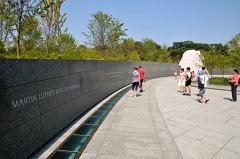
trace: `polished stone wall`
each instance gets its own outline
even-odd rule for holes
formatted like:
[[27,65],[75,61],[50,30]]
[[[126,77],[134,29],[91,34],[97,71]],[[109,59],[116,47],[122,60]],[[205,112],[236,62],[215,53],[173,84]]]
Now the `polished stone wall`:
[[131,73],[134,66],[142,65],[146,73],[146,78],[150,79],[163,76],[171,76],[178,67],[176,64],[164,64],[141,62],[142,63],[115,61],[83,61],[61,60],[27,60],[5,59],[0,59],[0,158],[16,159],[26,158],[30,155],[75,119],[104,98],[118,89],[131,83]]

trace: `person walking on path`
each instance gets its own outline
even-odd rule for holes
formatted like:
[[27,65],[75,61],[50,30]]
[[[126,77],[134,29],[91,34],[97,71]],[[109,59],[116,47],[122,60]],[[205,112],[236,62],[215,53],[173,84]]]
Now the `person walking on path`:
[[[181,95],[187,95],[191,96],[191,87],[192,77],[190,69],[190,67],[187,67],[186,74],[186,79],[185,90],[183,94]],[[188,94],[187,92],[188,90]]]
[[200,94],[201,100],[198,102],[203,103],[205,102],[206,104],[209,100],[205,94],[207,86],[208,81],[209,79],[208,74],[208,70],[204,69],[203,73],[204,73],[203,75],[199,76],[200,80],[199,86],[200,88]]
[[229,83],[230,85],[231,83],[231,87],[232,97],[231,101],[236,102],[237,100],[237,90],[239,77],[238,76],[238,71],[239,70],[235,69],[233,71],[233,76],[230,78]]
[[198,92],[197,96],[201,95],[200,94],[200,85],[199,87],[201,80],[200,76],[204,75],[203,70],[204,72],[205,68],[203,65],[202,70],[199,71],[197,75],[198,85]]
[[137,96],[137,92],[140,81],[140,76],[138,72],[138,68],[136,67],[134,67],[134,70],[132,74],[132,91],[130,96],[132,97],[136,97]]
[[185,80],[185,75],[184,68],[181,68],[180,71],[178,78],[178,80],[179,92],[182,93],[184,92]]
[[142,70],[142,66],[139,66],[139,70],[138,70],[140,77],[140,86],[139,84],[140,92],[144,91],[143,90],[143,84],[145,73],[143,69]]

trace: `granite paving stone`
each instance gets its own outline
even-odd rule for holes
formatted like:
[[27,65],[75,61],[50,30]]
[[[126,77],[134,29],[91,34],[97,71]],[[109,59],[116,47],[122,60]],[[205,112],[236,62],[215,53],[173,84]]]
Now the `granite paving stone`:
[[214,138],[216,137],[207,136],[202,139],[201,140],[201,141],[218,147],[223,147],[229,140],[220,139]]
[[[211,89],[207,89],[206,93],[211,100],[206,104],[202,104],[197,101],[200,98],[196,96],[197,90],[194,86],[192,90],[192,96],[182,96],[177,90],[177,81],[170,77],[163,77],[154,80],[150,80],[144,83],[144,92],[136,98],[129,97],[129,92],[122,98],[121,103],[118,102],[112,110],[112,115],[106,117],[99,129],[95,134],[86,148],[82,157],[89,155],[89,158],[103,159],[150,159],[154,158],[171,159],[236,159],[240,157],[240,128],[239,124],[240,120],[240,111],[239,102],[233,103],[227,100],[231,96],[231,92]],[[105,134],[98,135],[103,129]],[[94,151],[94,147],[98,149]]]
[[231,151],[225,150],[227,149],[222,149],[222,151],[221,149],[219,153],[218,151],[218,154],[213,157],[213,159],[239,159],[240,157],[240,153],[236,153]]
[[[89,157],[96,157],[96,159],[102,158],[106,159],[110,158],[115,159],[121,158],[132,159],[136,158],[141,159],[158,159],[171,158],[182,159],[182,156],[175,142],[166,125],[162,115],[159,109],[157,101],[155,95],[155,88],[152,84],[159,80],[155,79],[144,83],[144,92],[139,96],[135,98],[130,98],[128,92],[124,97],[124,102],[122,99],[121,104],[117,103],[113,109],[114,114],[106,117],[99,129],[95,134],[86,148],[83,153],[85,156],[91,154]],[[100,130],[106,130],[106,135],[102,136],[102,140],[97,136]],[[96,148],[94,151],[94,146]]]
[[205,143],[197,140],[183,136],[178,136],[175,140],[184,158],[188,159],[192,158],[201,159],[209,159],[213,157],[220,149],[220,148]]
[[[239,101],[235,102],[231,102],[227,99],[231,98],[231,92],[219,90],[209,89],[206,90],[206,94],[210,100],[207,104],[198,102],[199,98],[196,96],[197,90],[195,86],[192,90],[192,96],[184,96],[177,92],[177,87],[176,85],[177,81],[169,78],[162,78],[158,83],[155,92],[159,108],[167,126],[176,144],[184,158],[189,159],[215,159],[223,158],[230,159],[239,158],[239,149],[240,145],[239,141],[240,133],[239,129],[240,113]],[[166,88],[166,83],[168,83],[168,87]],[[161,90],[165,90],[162,94]]]
[[240,145],[239,147],[240,143],[240,138],[232,138],[224,147],[225,149],[235,152],[240,153]]

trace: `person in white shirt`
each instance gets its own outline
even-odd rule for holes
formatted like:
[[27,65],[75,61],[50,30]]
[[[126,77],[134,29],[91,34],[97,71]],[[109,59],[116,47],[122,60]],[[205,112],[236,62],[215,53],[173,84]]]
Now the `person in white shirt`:
[[209,78],[208,73],[209,72],[205,69],[203,72],[204,74],[200,76],[201,85],[202,85],[200,88],[200,94],[201,100],[198,102],[203,103],[205,102],[206,104],[209,100],[209,99],[205,94]]
[[[187,67],[186,74],[186,80],[184,92],[182,95],[187,95],[191,96],[191,89],[192,75],[190,69],[190,67]],[[188,90],[188,94],[187,92]]]
[[140,80],[140,76],[138,70],[138,68],[136,67],[134,67],[134,70],[132,74],[132,91],[130,95],[132,97],[137,97],[138,85],[139,87]]
[[178,78],[178,80],[179,92],[182,93],[184,92],[185,83],[187,82],[185,82],[186,78],[185,80],[185,75],[184,68],[181,68],[180,71]]

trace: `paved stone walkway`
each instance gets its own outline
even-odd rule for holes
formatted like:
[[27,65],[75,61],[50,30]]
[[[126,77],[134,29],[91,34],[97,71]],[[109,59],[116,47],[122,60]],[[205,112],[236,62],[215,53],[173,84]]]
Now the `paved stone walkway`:
[[144,83],[144,87],[145,91],[136,98],[131,98],[127,94],[120,100],[107,117],[91,140],[80,158],[83,159],[155,159],[213,159],[240,159],[240,102],[230,102],[231,93],[226,91],[214,90],[206,90],[210,100],[208,104],[202,104],[197,101],[198,97],[195,94],[197,90],[193,88],[193,96],[184,96],[177,92],[176,82],[173,77],[165,77],[148,81]]
[[[238,96],[238,102],[230,102],[231,92],[209,89],[206,92],[210,100],[208,104],[196,102],[197,97],[196,95],[188,96],[184,96],[176,92],[176,87],[172,87],[176,82],[168,78],[159,79],[156,91],[156,96],[160,110],[169,129],[181,153],[185,159],[195,158],[196,159],[240,159],[240,110],[239,93]],[[193,87],[193,94],[196,94],[197,89]],[[167,82],[170,86],[168,88],[163,84]]]
[[83,159],[126,159],[174,159],[172,158],[183,159],[166,125],[158,107],[155,94],[156,85],[154,84],[160,80],[156,79],[144,83],[144,87],[145,91],[137,97],[129,97],[129,93],[124,96],[117,104],[109,114],[100,127],[88,145],[83,154],[80,158]]

